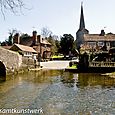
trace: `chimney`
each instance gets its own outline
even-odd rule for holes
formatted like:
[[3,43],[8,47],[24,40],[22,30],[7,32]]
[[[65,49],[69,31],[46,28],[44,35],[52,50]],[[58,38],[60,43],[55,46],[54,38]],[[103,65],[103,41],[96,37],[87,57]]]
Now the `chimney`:
[[38,40],[38,43],[42,43],[42,36],[40,35],[37,36]]
[[15,43],[20,44],[20,38],[19,33],[16,33],[14,36],[13,41],[13,45]]
[[33,31],[32,35],[33,33],[32,39],[33,43],[35,43],[36,45],[37,41],[37,31]]
[[104,36],[105,34],[104,30],[101,30],[100,36]]

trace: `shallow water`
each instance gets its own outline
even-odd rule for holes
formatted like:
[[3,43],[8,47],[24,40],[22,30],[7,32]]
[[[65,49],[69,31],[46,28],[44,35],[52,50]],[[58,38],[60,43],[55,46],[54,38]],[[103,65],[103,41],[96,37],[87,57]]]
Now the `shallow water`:
[[12,108],[21,109],[27,108],[32,109],[41,109],[44,111],[39,115],[115,115],[115,79],[100,75],[100,74],[81,73],[77,74],[78,73],[73,73],[65,72],[61,70],[42,70],[38,72],[30,72],[22,74],[16,75],[12,75],[7,77],[7,81],[5,82],[0,83],[0,109]]

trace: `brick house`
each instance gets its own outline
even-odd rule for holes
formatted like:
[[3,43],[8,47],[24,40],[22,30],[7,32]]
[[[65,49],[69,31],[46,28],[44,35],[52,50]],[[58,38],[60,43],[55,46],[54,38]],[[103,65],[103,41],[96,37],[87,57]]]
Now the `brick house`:
[[83,48],[88,49],[94,49],[98,51],[98,50],[102,50],[105,46],[107,51],[108,50],[113,47],[115,47],[115,34],[108,34],[104,35],[98,34],[84,34],[84,42],[85,43],[81,44],[81,48],[85,47]]
[[22,38],[21,39],[18,33],[16,34],[15,35],[13,39],[13,45],[14,43],[21,44],[27,46],[33,47],[33,48],[37,53],[38,54],[37,57],[38,61],[41,61],[41,59],[50,59],[51,55],[51,45],[44,37],[43,39],[41,35],[37,35],[37,33],[38,32],[34,31],[32,32],[32,36],[29,36]]
[[104,49],[105,47],[107,51],[108,50],[113,47],[115,47],[115,34],[110,33],[106,34],[105,35],[104,29],[103,31],[102,29],[100,34],[89,34],[89,31],[85,28],[85,24],[83,10],[83,4],[81,4],[81,8],[80,23],[79,28],[77,32],[76,33],[76,45],[78,50],[81,49],[85,51],[91,50],[90,51],[96,50],[98,51]]
[[27,46],[14,43],[9,50],[15,51],[19,53],[24,57],[31,58],[32,59],[35,54],[36,56],[37,52],[31,47]]

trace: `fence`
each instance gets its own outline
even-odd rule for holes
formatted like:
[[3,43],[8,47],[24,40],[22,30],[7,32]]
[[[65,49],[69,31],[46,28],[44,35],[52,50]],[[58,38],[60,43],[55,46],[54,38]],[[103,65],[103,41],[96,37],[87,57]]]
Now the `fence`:
[[89,62],[89,67],[115,67],[115,62]]

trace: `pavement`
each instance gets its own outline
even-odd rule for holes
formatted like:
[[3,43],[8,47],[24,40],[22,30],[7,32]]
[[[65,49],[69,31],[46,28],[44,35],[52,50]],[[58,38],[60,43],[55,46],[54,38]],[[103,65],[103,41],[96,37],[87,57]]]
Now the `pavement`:
[[69,62],[71,61],[49,61],[47,62],[40,62],[40,66],[41,66],[45,69],[63,69],[67,68],[68,65],[69,67]]

